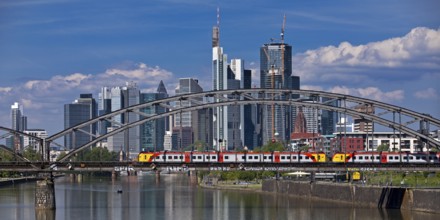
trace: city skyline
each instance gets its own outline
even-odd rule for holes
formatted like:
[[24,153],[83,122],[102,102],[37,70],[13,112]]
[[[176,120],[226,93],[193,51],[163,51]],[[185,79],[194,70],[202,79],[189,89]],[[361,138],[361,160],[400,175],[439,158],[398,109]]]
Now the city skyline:
[[[231,59],[238,58],[245,60],[245,68],[252,70],[253,85],[259,85],[259,48],[273,38],[279,38],[283,15],[286,14],[285,42],[292,46],[292,74],[301,77],[301,89],[312,89],[349,94],[390,103],[440,118],[440,89],[437,83],[440,79],[440,17],[435,10],[440,3],[433,1],[369,1],[363,4],[345,1],[313,7],[307,3],[272,1],[245,1],[234,4],[230,1],[168,1],[143,3],[136,1],[129,5],[111,1],[104,5],[82,1],[8,1],[0,3],[2,18],[0,22],[0,100],[0,123],[7,128],[10,124],[10,106],[16,102],[22,104],[30,128],[45,128],[50,135],[63,129],[63,106],[82,93],[92,93],[95,98],[102,86],[120,86],[130,81],[135,81],[141,89],[155,90],[162,79],[168,91],[174,91],[180,78],[197,78],[205,92],[212,89],[211,59],[211,42],[212,26],[216,24],[216,9],[220,8],[221,45]],[[83,6],[90,7],[86,11]]]

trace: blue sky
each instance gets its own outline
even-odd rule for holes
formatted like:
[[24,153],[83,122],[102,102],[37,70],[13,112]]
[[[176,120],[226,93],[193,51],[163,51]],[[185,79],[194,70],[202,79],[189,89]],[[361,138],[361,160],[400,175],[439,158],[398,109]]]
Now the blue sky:
[[258,85],[259,63],[259,46],[279,36],[284,13],[286,17],[285,41],[293,46],[293,74],[301,76],[301,88],[352,94],[387,102],[440,117],[440,16],[438,12],[440,1],[433,0],[345,1],[246,0],[242,1],[172,0],[89,1],[85,0],[1,0],[0,7],[0,125],[10,127],[10,106],[17,101],[23,105],[29,128],[46,128],[50,134],[63,129],[63,105],[71,102],[82,93],[93,93],[96,97],[100,87],[123,85],[125,81],[135,81],[141,89],[155,90],[160,80],[164,81],[169,93],[174,93],[178,78],[191,77],[198,78],[204,90],[211,90],[211,30],[216,21],[216,9],[220,6],[220,41],[229,58],[243,58],[247,68],[253,70],[254,84]]

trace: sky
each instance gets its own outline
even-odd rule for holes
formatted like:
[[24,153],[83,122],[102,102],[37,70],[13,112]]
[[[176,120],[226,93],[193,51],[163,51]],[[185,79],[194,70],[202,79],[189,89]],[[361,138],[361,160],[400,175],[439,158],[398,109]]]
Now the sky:
[[212,90],[212,76],[211,63],[212,55],[211,40],[212,28],[217,22],[217,7],[220,7],[220,43],[229,59],[240,58],[245,60],[245,68],[253,70],[253,84],[259,87],[259,48],[270,40],[279,38],[284,15],[286,16],[285,41],[293,47],[293,75],[301,76],[301,89],[311,89],[348,94],[390,103],[440,118],[440,12],[440,0],[367,0],[363,1],[341,0],[318,0],[314,1],[292,0],[132,0],[126,1],[108,0],[0,0],[0,126],[11,127],[10,107],[15,101],[23,105],[23,112],[28,118],[28,128],[45,128],[50,135],[63,130],[63,105],[71,103],[82,93],[92,93],[96,99],[101,86],[122,86],[129,81],[136,82],[139,88],[154,92],[160,81],[164,82],[169,94],[173,95],[179,78],[197,78],[205,91]]

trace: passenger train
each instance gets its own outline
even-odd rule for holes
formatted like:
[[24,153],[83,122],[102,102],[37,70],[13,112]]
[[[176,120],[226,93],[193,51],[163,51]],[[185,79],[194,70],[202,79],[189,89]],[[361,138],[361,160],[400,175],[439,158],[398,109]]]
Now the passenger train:
[[421,152],[417,153],[379,152],[363,152],[341,153],[335,153],[331,158],[327,157],[325,153],[321,152],[263,152],[259,153],[255,152],[214,152],[216,151],[206,152],[188,151],[184,152],[170,151],[162,151],[158,152],[140,152],[138,156],[138,162],[151,163],[155,162],[166,163],[321,163],[325,162],[342,163],[440,163],[440,153],[431,153]]
[[159,152],[141,152],[138,156],[138,162],[150,162],[173,163],[236,163],[234,162],[241,163],[307,163],[326,162],[327,158],[324,153],[310,152],[270,152],[262,153],[250,152],[246,153],[238,152],[200,152],[192,151],[182,152],[163,151]]

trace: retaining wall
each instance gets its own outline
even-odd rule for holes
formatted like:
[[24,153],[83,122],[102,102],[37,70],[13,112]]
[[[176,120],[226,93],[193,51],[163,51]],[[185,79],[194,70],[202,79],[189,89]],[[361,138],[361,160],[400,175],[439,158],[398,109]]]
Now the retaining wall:
[[364,186],[344,183],[307,182],[283,180],[264,180],[262,186],[262,190],[264,191],[290,195],[294,196],[329,200],[350,203],[357,206],[362,206],[399,209],[434,212],[435,213],[440,213],[440,189],[418,189],[395,187]]

